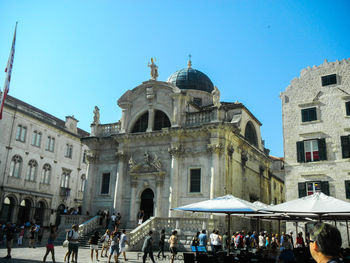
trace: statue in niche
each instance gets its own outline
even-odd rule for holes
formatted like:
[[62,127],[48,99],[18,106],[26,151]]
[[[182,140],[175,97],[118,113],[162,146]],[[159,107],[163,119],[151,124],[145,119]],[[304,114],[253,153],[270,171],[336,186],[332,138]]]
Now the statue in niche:
[[94,117],[93,124],[97,125],[100,124],[100,114],[99,109],[96,105],[93,112],[94,113]]
[[214,85],[214,90],[211,92],[213,96],[213,105],[218,108],[221,106],[220,99],[220,93],[219,89],[215,86]]
[[153,80],[157,80],[158,74],[158,67],[154,62],[152,57],[151,60],[151,65],[148,61],[148,67],[152,68],[151,69],[151,79]]

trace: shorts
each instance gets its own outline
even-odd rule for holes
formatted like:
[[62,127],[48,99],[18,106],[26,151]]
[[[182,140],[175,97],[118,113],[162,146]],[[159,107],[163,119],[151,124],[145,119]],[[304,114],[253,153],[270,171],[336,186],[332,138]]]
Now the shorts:
[[170,252],[173,254],[177,254],[177,248],[175,247],[170,247]]
[[92,244],[90,244],[90,249],[93,250],[98,250],[98,245]]
[[126,251],[126,247],[124,246],[122,247],[120,247],[120,253],[125,252]]
[[54,249],[54,245],[52,244],[48,244],[47,243],[46,248],[50,250]]
[[119,245],[114,245],[110,247],[110,255],[114,255],[112,254],[116,255],[120,254],[119,247]]
[[78,252],[78,248],[79,244],[77,242],[76,244],[74,243],[69,242],[68,246],[68,250],[71,252],[77,253]]
[[104,241],[102,244],[103,247],[108,247],[109,246],[109,242],[108,241]]

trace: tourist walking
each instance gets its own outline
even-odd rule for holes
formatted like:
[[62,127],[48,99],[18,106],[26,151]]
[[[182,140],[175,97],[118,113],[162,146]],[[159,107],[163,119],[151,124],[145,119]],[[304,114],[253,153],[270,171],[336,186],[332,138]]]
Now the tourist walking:
[[175,259],[177,253],[177,249],[176,247],[178,240],[177,236],[177,232],[175,229],[172,233],[172,234],[168,241],[170,245],[171,259],[171,261],[169,262],[173,263]]
[[298,233],[295,244],[295,248],[304,248],[305,246],[304,240],[302,236],[302,232],[301,232],[299,233]]
[[92,262],[93,260],[93,253],[95,250],[96,256],[96,261],[100,261],[98,259],[98,242],[100,238],[99,232],[97,231],[96,230],[92,236],[91,236],[89,240],[91,255],[90,254],[91,260]]
[[38,245],[41,245],[41,243],[43,235],[44,232],[43,227],[42,228],[39,224],[37,232],[38,240]]
[[120,253],[119,248],[120,237],[120,233],[117,231],[113,231],[112,233],[111,240],[111,244],[109,253],[110,253],[109,257],[108,258],[108,263],[110,263],[111,257],[114,256],[115,262],[118,262],[118,258]]
[[160,254],[162,254],[162,257],[165,258],[164,252],[165,240],[165,229],[162,229],[160,236],[159,245],[159,251],[157,255],[157,258],[160,259]]
[[129,260],[126,257],[126,245],[130,245],[129,244],[127,240],[126,231],[125,229],[123,230],[122,231],[122,235],[121,233],[119,245],[120,252],[123,256],[124,260],[125,261]]
[[13,242],[15,231],[14,227],[10,224],[12,223],[7,223],[5,228],[4,229],[4,233],[6,236],[6,240],[7,256],[4,258],[8,259],[11,259],[11,251],[13,244]]
[[30,235],[29,238],[29,248],[35,248],[35,237],[36,229],[34,224],[33,224],[30,229],[29,234]]
[[138,221],[138,226],[142,224],[143,222],[144,215],[144,211],[142,210],[140,210],[137,215]]
[[55,263],[55,257],[54,246],[54,242],[56,238],[56,226],[51,226],[50,228],[50,232],[48,240],[46,246],[46,252],[44,256],[43,261],[45,263],[46,261],[46,259],[49,253],[51,252],[52,258],[53,263]]
[[153,232],[151,231],[149,231],[149,232],[145,239],[142,248],[143,253],[144,251],[143,259],[143,263],[147,262],[146,261],[147,256],[148,254],[152,261],[154,263],[155,263],[155,261],[153,255],[153,250],[152,246],[153,242],[152,236]]
[[17,242],[17,243],[20,247],[23,243],[23,239],[25,231],[24,226],[21,226],[18,239]]
[[[107,257],[107,252],[109,247],[110,237],[110,231],[108,228],[105,233],[101,238],[102,247],[101,254],[101,258],[106,257]],[[103,253],[105,250],[105,255],[103,255]]]
[[222,237],[219,235],[219,231],[217,230],[216,229],[215,233],[212,234],[212,241],[213,249],[214,253],[216,253],[222,249],[222,244],[221,246],[222,241]]
[[207,243],[207,239],[206,230],[202,230],[202,233],[198,236],[199,240],[199,246],[203,246],[205,250],[206,251],[207,251],[207,247],[206,249]]
[[77,262],[78,254],[79,238],[78,229],[78,225],[72,225],[72,229],[71,230],[67,232],[67,238],[66,238],[69,242],[68,247],[67,262],[69,263],[70,257],[70,256],[73,252],[72,258],[72,262]]

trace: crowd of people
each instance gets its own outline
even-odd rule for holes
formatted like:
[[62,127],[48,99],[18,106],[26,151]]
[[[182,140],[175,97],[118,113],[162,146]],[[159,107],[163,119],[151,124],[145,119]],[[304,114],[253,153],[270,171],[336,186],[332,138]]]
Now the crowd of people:
[[[205,230],[196,233],[192,239],[191,247],[193,252],[197,254],[210,252],[214,256],[223,252],[232,251],[261,253],[272,262],[305,262],[303,261],[296,261],[297,257],[294,253],[297,251],[302,251],[302,257],[307,258],[313,257],[318,262],[323,262],[332,263],[339,262],[342,241],[341,236],[337,228],[325,223],[317,223],[312,231],[304,237],[302,231],[295,236],[292,231],[288,234],[283,232],[280,236],[277,234],[271,234],[265,231],[259,233],[242,231],[230,233],[226,232],[222,234],[217,229],[213,230],[210,234]],[[92,234],[89,239],[91,262],[94,258],[99,262],[99,255],[101,258],[106,257],[109,263],[114,259],[115,262],[119,262],[119,258],[123,257],[124,261],[128,261],[126,254],[127,246],[129,245],[126,230],[120,230],[119,228],[121,217],[120,213],[111,215],[111,221],[113,228],[112,232],[108,227],[102,235],[97,231]],[[11,250],[15,240],[19,246],[23,245],[23,239],[26,238],[30,248],[34,248],[41,243],[43,235],[43,228],[33,223],[29,222],[21,226],[9,223],[0,226],[1,243],[6,242],[7,252],[6,258],[11,258]],[[166,232],[163,228],[157,236],[159,241],[158,246],[159,250],[156,257],[160,260],[165,259],[164,251],[167,242],[169,246],[170,258],[170,262],[173,263],[176,257],[178,250],[179,240],[175,229],[171,234],[166,243]],[[78,231],[79,229],[78,225],[73,225],[71,230],[66,233],[66,242],[68,249],[64,257],[64,262],[78,262],[79,235]],[[148,257],[154,262],[153,250],[156,245],[153,240],[154,236],[154,232],[150,230],[144,240],[142,248],[143,255],[142,260],[145,263]],[[42,262],[46,262],[47,257],[51,253],[52,261],[55,262],[55,254],[54,243],[57,236],[57,232],[56,226],[50,226],[46,246],[46,251]],[[102,247],[100,252],[98,244],[101,243]]]

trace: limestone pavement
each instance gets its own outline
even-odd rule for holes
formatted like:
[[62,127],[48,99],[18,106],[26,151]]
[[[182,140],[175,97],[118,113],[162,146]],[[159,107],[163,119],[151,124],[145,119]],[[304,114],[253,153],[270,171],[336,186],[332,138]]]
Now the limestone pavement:
[[[12,259],[3,259],[7,254],[6,248],[0,248],[0,263],[30,263],[43,262],[43,257],[46,251],[46,247],[38,247],[34,249],[26,247],[17,247],[12,249]],[[78,263],[84,263],[97,262],[94,255],[94,261],[91,261],[90,256],[90,249],[86,248],[79,248],[78,257]],[[142,262],[143,253],[141,252],[126,252],[127,258],[130,263]],[[55,258],[57,263],[63,263],[64,256],[68,248],[64,248],[61,246],[55,246]],[[155,251],[154,254],[156,262],[170,262],[170,253],[168,252],[165,253],[166,257],[165,259],[156,259],[157,251]],[[174,262],[183,262],[183,253],[178,253],[177,258]],[[99,263],[104,263],[108,262],[107,258],[99,258]],[[47,258],[46,262],[50,263],[52,262],[51,253]],[[119,262],[121,263],[125,262],[121,256]],[[151,262],[151,259],[147,258],[146,262]],[[99,249],[99,257],[101,251]],[[110,261],[114,263],[114,259]]]

